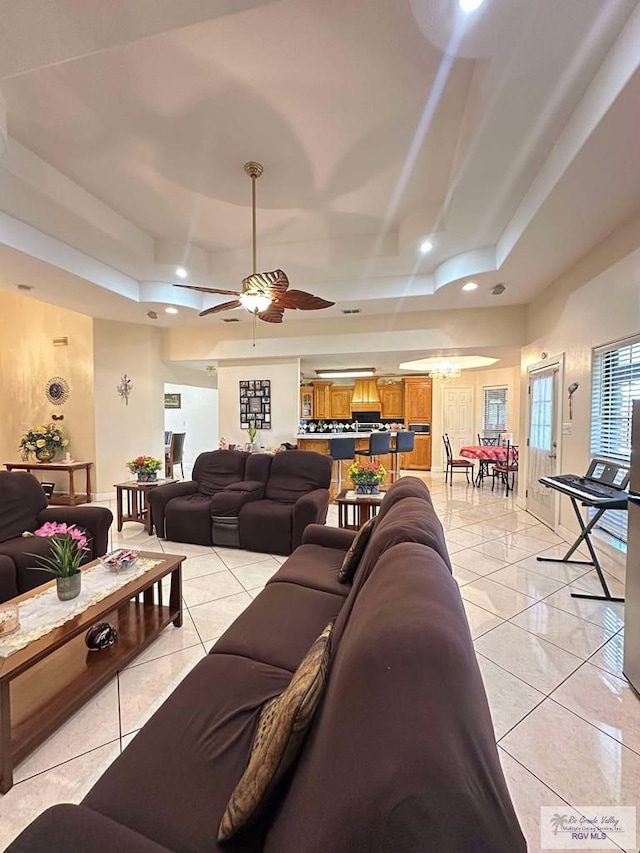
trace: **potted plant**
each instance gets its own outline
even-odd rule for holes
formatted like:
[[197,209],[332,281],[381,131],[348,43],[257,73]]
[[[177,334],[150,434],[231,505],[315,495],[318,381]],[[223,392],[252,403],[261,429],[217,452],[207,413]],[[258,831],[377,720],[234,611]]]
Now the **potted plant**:
[[356,493],[361,494],[379,494],[379,484],[382,483],[387,472],[385,468],[377,461],[367,461],[363,462],[355,461],[349,468],[348,473],[354,483]]
[[139,482],[153,482],[157,480],[157,473],[162,467],[162,462],[154,457],[146,456],[139,456],[134,459],[126,463],[130,472],[136,474]]
[[68,446],[69,441],[63,438],[61,429],[53,423],[39,426],[28,431],[22,438],[20,442],[20,448],[23,459],[27,459],[33,454],[39,462],[49,462],[53,460],[58,449]]
[[48,522],[33,533],[27,533],[26,536],[36,536],[51,539],[51,551],[49,556],[30,554],[39,561],[39,566],[55,576],[58,598],[63,601],[70,600],[78,596],[81,590],[81,575],[80,566],[85,553],[89,551],[86,533],[74,525],[67,525],[66,523]]
[[256,440],[257,436],[257,430],[254,422],[252,421],[249,425],[247,432],[251,447],[250,446],[251,452],[255,452],[259,450],[259,446]]

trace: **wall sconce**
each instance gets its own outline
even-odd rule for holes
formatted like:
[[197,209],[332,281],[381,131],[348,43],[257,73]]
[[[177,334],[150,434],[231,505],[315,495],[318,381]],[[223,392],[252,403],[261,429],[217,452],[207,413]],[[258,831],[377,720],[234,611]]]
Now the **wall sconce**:
[[118,386],[116,386],[116,389],[121,398],[121,402],[124,402],[128,407],[128,399],[132,389],[132,381],[125,372]]

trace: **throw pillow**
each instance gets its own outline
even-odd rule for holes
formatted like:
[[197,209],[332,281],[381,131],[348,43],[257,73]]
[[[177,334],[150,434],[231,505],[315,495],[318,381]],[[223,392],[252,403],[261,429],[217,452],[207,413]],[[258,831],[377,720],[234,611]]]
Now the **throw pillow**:
[[328,671],[331,633],[334,623],[329,623],[301,662],[285,691],[265,704],[259,719],[246,770],[231,795],[218,829],[218,842],[225,842],[253,820],[268,804],[269,799],[286,773],[295,762],[312,722],[314,713],[322,694]]
[[375,517],[370,519],[361,527],[344,557],[339,573],[338,578],[341,583],[351,583],[370,538],[375,520]]

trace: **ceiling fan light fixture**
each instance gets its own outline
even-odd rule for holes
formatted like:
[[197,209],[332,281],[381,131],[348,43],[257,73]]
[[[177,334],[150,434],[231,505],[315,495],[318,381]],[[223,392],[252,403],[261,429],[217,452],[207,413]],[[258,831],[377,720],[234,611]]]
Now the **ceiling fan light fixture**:
[[266,310],[271,304],[272,300],[268,296],[260,294],[243,293],[238,297],[244,309],[253,314],[258,314]]
[[464,13],[468,14],[476,10],[483,4],[484,0],[458,0],[459,7]]

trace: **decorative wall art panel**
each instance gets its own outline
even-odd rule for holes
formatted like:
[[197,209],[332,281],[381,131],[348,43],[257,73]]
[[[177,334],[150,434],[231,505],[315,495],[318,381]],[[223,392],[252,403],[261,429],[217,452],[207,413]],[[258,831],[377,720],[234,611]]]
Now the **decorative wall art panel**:
[[240,424],[241,429],[248,429],[252,423],[257,430],[264,429],[271,429],[271,417],[270,380],[241,380],[239,384]]

